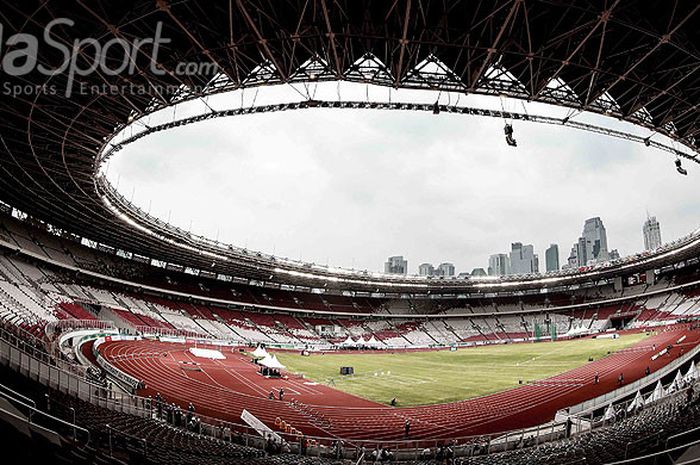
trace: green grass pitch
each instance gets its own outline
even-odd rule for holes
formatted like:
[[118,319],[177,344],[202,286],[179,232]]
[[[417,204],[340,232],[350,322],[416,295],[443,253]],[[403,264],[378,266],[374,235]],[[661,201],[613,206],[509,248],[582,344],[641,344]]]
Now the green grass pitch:
[[[549,377],[586,364],[591,356],[596,360],[606,355],[610,351],[616,351],[635,344],[644,338],[646,334],[633,334],[614,339],[582,339],[567,341],[513,344],[466,348],[453,352],[448,350],[417,352],[355,354],[351,352],[322,354],[307,356],[289,353],[278,353],[278,358],[290,372],[300,374],[317,382],[329,384],[340,390],[387,405],[393,397],[397,398],[399,407],[450,402],[488,394],[516,387],[519,380],[528,381]],[[342,366],[353,366],[356,374],[352,376],[341,376],[338,369]]]

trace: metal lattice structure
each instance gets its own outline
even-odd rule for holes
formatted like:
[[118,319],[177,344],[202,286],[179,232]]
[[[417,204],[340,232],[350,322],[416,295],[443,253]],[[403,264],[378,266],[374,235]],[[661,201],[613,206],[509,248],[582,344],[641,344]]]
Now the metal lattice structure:
[[[3,5],[0,17],[5,40],[14,32],[43,36],[45,26],[57,18],[70,18],[74,24],[53,27],[51,39],[69,49],[76,39],[93,38],[103,44],[116,38],[131,42],[153,36],[156,29],[168,40],[151,63],[154,54],[142,49],[133,57],[134,72],[111,75],[99,71],[71,77],[65,71],[49,76],[36,70],[14,77],[0,71],[6,89],[23,86],[21,95],[0,94],[0,200],[58,228],[120,249],[161,260],[259,280],[307,282],[309,268],[300,264],[282,264],[256,253],[236,253],[216,260],[196,242],[188,243],[187,235],[160,228],[157,235],[148,234],[119,219],[102,201],[95,175],[96,158],[110,136],[141,116],[182,101],[228,90],[284,83],[342,80],[402,88],[420,88],[478,94],[502,95],[602,114],[628,121],[674,140],[687,158],[694,158],[700,149],[700,6],[696,0],[474,0],[450,1],[420,0],[232,0],[216,2],[162,1],[106,2],[81,0],[69,7],[53,2],[15,2]],[[64,59],[61,49],[40,44],[36,63],[55,68]],[[90,46],[77,49],[76,64],[83,69],[90,68]],[[203,72],[185,74],[177,71],[180,63],[207,64]],[[278,275],[279,267],[300,273]],[[107,61],[118,62],[116,51]],[[312,269],[321,276],[333,273]],[[74,89],[68,98],[63,91]]]

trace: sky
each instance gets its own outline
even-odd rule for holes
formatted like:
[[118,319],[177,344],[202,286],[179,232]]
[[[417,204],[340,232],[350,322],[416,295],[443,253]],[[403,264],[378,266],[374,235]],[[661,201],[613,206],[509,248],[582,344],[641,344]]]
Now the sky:
[[[659,218],[664,243],[698,228],[697,176],[700,172],[690,165],[687,178],[676,174],[672,155],[637,144],[569,128],[516,121],[513,125],[518,148],[507,147],[503,135],[503,119],[422,112],[386,112],[366,110],[307,109],[298,111],[220,118],[149,135],[126,147],[105,168],[110,181],[138,206],[176,225],[211,238],[279,256],[335,266],[381,271],[388,255],[403,255],[409,261],[409,272],[416,273],[420,263],[453,262],[458,272],[487,267],[490,254],[508,252],[512,242],[532,243],[543,267],[545,249],[552,243],[558,244],[562,264],[589,217],[600,216],[606,226],[609,248],[617,248],[623,256],[643,250],[642,225],[648,213]],[[321,88],[289,87],[217,97],[206,102],[212,108],[299,99],[302,92],[319,98],[374,99],[401,101],[435,101],[436,93],[408,91],[399,92],[356,85],[343,88],[334,84]],[[555,114],[559,109],[471,95],[460,102],[510,110]],[[601,116],[577,115],[582,121],[601,122]],[[455,103],[455,95],[439,94],[442,103]],[[188,110],[168,110],[170,118],[184,115]]]

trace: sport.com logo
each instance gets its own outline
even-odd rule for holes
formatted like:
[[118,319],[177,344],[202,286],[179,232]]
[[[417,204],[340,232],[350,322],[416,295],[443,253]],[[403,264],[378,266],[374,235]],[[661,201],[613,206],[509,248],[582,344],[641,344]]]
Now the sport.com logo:
[[[3,25],[0,23],[0,75],[16,77],[25,76],[36,71],[48,77],[65,74],[67,78],[65,89],[58,89],[48,78],[46,83],[38,86],[31,84],[13,84],[5,80],[2,84],[2,94],[15,96],[40,93],[57,94],[62,91],[67,98],[75,92],[83,94],[90,93],[146,93],[154,90],[163,91],[163,89],[134,88],[134,85],[87,85],[78,79],[98,72],[104,76],[133,75],[142,71],[138,69],[137,62],[140,56],[148,57],[148,69],[154,76],[163,76],[167,72],[158,66],[158,55],[164,45],[170,44],[171,40],[162,36],[162,23],[158,22],[152,37],[128,41],[122,38],[115,37],[102,43],[93,38],[74,39],[72,43],[58,40],[54,28],[59,26],[73,27],[76,22],[67,18],[57,18],[48,23],[44,28],[42,38],[26,33],[17,33],[5,38]],[[174,75],[213,75],[218,68],[214,63],[179,62],[170,73]],[[50,67],[38,61],[42,47],[49,47],[63,56],[57,66]]]

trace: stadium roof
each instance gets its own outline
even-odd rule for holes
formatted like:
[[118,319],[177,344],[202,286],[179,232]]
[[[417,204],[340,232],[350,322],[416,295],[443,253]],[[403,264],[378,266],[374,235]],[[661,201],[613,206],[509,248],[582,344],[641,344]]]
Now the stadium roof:
[[[371,1],[367,0],[231,0],[227,2],[145,1],[128,2],[80,1],[75,4],[16,2],[3,6],[0,50],[6,55],[20,46],[7,45],[10,35],[21,32],[39,38],[35,66],[12,77],[3,61],[3,91],[0,96],[0,151],[0,200],[42,221],[101,243],[164,261],[255,279],[283,282],[316,282],[314,275],[339,276],[334,272],[299,264],[276,261],[255,252],[214,253],[183,231],[174,231],[136,216],[127,221],[102,201],[96,172],[96,157],[113,134],[144,115],[181,101],[231,89],[280,83],[340,79],[396,87],[426,88],[509,96],[603,114],[634,123],[675,140],[688,158],[700,151],[700,3],[693,0],[561,0],[428,1],[424,0]],[[80,69],[90,69],[95,57],[95,43],[72,49],[75,41],[93,37],[99,47],[119,38],[123,43],[110,47],[106,62],[114,70],[123,59],[125,42],[133,54],[132,70],[112,74],[101,69],[84,73],[72,73],[71,65],[50,76],[37,67],[58,68],[69,55]],[[182,72],[181,63],[209,64],[192,73]],[[157,52],[143,39],[154,39],[157,32],[164,41]],[[697,245],[667,260],[697,254]],[[45,37],[45,25],[55,24]]]

